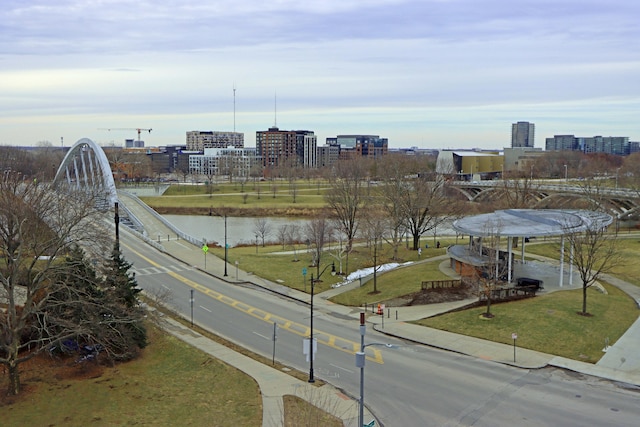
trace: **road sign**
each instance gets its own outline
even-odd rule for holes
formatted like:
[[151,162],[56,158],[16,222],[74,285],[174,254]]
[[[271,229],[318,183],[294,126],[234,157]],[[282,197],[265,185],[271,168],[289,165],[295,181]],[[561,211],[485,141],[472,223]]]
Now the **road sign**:
[[205,243],[202,247],[202,251],[206,254],[207,253],[209,249],[207,245]]
[[363,427],[375,427],[375,420],[371,420],[368,424],[363,424]]
[[302,268],[302,272],[303,276],[306,276],[307,274],[307,268]]
[[519,337],[518,336],[517,333],[512,333],[512,339],[515,340]]

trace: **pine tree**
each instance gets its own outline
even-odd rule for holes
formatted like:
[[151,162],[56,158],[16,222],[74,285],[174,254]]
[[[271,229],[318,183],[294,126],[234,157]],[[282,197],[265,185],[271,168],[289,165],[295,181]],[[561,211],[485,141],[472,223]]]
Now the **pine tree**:
[[130,309],[138,305],[138,299],[137,295],[142,291],[137,286],[137,282],[134,274],[130,275],[129,270],[133,265],[124,259],[117,243],[115,243],[112,253],[111,259],[107,266],[105,273],[105,285],[107,290],[111,292],[116,301],[120,302]]

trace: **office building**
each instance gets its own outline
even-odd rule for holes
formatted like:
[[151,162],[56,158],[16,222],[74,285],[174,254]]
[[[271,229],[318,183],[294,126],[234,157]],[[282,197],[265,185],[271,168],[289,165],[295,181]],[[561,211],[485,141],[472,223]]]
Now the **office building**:
[[534,148],[535,130],[535,126],[533,123],[525,122],[518,122],[512,124],[512,131],[511,148],[521,148],[519,147]]
[[186,134],[186,140],[187,150],[194,151],[202,151],[207,148],[225,148],[229,147],[240,148],[244,148],[244,134],[237,132],[209,131],[188,131]]
[[327,145],[337,145],[340,149],[340,159],[349,159],[359,157],[377,158],[388,153],[388,139],[375,135],[339,135],[336,137],[326,138]]
[[603,153],[617,155],[628,155],[636,151],[636,144],[629,141],[629,137],[617,137],[613,136],[607,137],[600,136],[586,137],[577,137],[573,135],[556,135],[551,138],[546,138],[545,143],[545,149],[548,151],[579,151],[585,153]]

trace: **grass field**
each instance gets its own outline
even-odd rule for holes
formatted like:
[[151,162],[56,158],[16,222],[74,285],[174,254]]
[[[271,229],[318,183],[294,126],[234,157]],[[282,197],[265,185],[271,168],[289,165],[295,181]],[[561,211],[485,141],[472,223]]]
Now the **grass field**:
[[26,389],[16,402],[2,408],[2,426],[122,426],[137,425],[160,426],[237,426],[262,425],[262,401],[259,388],[253,379],[231,367],[156,329],[151,326],[149,345],[139,359],[110,368],[89,364],[81,366],[75,365],[73,360],[55,360],[45,357],[24,367],[23,382]]
[[559,291],[551,294],[514,302],[491,305],[491,313],[496,316],[489,320],[480,317],[487,310],[484,306],[421,320],[415,323],[439,329],[512,345],[511,334],[515,332],[518,336],[518,346],[582,361],[594,363],[600,359],[607,337],[612,345],[637,318],[639,313],[634,301],[616,287],[604,284],[607,294],[603,294],[594,288],[588,289],[588,310],[593,316],[583,316],[576,313],[581,310],[582,296],[581,290]]
[[[311,263],[312,258],[305,245],[299,244],[296,248],[296,254],[292,253],[292,246],[286,246],[284,252],[281,245],[270,245],[256,248],[255,246],[235,247],[228,250],[228,260],[232,266],[238,260],[238,266],[245,271],[252,272],[264,278],[304,292],[310,292],[310,277],[312,273],[317,278],[318,271]],[[380,275],[379,282],[383,284],[385,295],[395,296],[414,285],[419,288],[422,280],[429,280],[432,274],[443,274],[432,267],[424,266],[404,268],[402,274]],[[342,272],[353,272],[373,265],[373,249],[364,245],[357,245],[349,256],[348,267],[346,258],[342,258]],[[339,274],[331,276],[329,267],[315,286],[315,292],[319,293],[329,289],[334,284],[344,280]],[[419,261],[418,252],[408,249],[402,244],[398,251],[399,262]],[[378,251],[378,265],[393,262],[391,245],[383,244]],[[446,245],[456,240],[441,239],[441,249],[430,248],[422,251],[422,259],[444,254]],[[328,251],[322,256],[320,272],[328,265],[335,261],[336,272],[340,274],[340,261],[330,254],[336,251]],[[210,248],[210,252],[224,259],[224,249],[220,247]],[[357,305],[365,301],[356,295],[353,301],[346,305]],[[361,288],[364,296],[372,283],[368,283]],[[394,287],[392,283],[402,282],[403,286]],[[228,274],[233,277],[234,269],[230,267]],[[377,300],[380,296],[366,297]],[[303,269],[307,269],[307,275],[303,276]],[[384,283],[391,283],[388,287]]]

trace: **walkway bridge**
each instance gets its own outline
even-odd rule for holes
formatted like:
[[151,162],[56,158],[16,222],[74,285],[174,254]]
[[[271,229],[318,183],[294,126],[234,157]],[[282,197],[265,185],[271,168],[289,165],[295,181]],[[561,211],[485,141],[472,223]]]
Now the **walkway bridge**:
[[497,197],[501,197],[504,191],[526,191],[535,202],[531,208],[539,208],[547,206],[552,199],[556,208],[569,207],[570,203],[576,199],[587,199],[592,203],[603,208],[609,213],[620,220],[628,219],[640,216],[640,191],[632,189],[599,187],[595,188],[570,182],[563,184],[550,183],[546,181],[528,181],[526,189],[518,188],[516,184],[510,185],[501,180],[492,181],[477,181],[473,182],[457,181],[451,182],[450,186],[460,192],[470,201],[483,201],[491,200]]
[[98,198],[97,207],[102,210],[109,210],[113,209],[118,200],[116,188],[109,162],[102,148],[93,141],[87,138],[83,138],[76,142],[67,153],[59,167],[52,182],[52,187],[59,190],[69,189],[75,191],[82,190],[96,194]]

